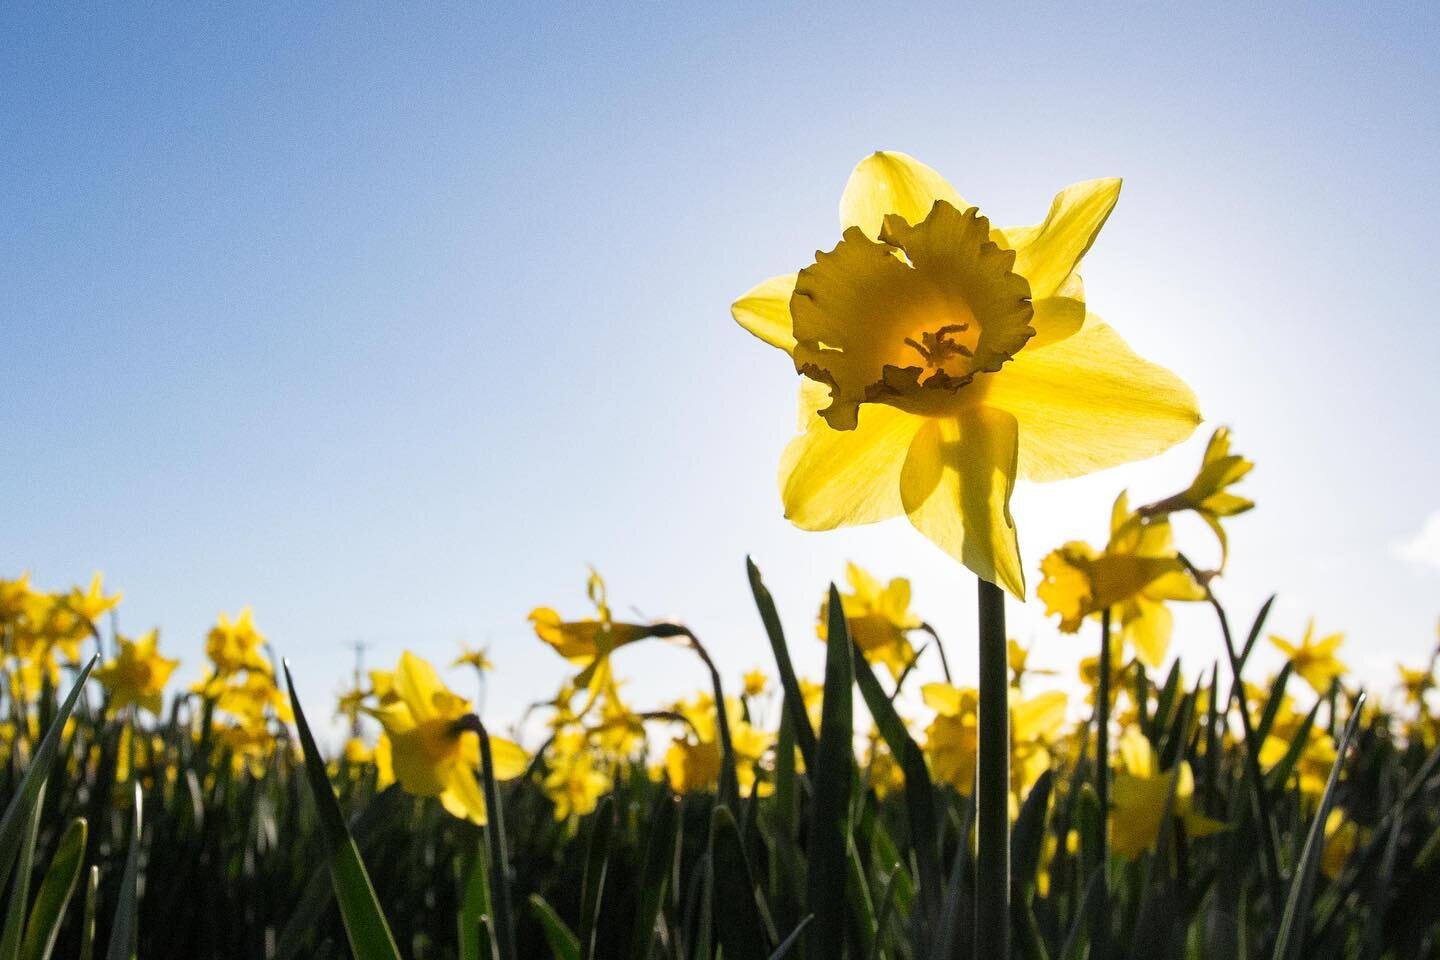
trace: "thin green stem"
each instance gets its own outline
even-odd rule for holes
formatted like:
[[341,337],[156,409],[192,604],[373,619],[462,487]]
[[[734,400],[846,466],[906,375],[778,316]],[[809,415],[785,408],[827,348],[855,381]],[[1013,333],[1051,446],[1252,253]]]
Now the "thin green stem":
[[1009,960],[1010,853],[1009,848],[1009,761],[1008,670],[1004,602],[1001,588],[980,578],[978,591],[979,675],[977,793],[976,923],[974,956],[995,960]]
[[1095,941],[1095,951],[1098,956],[1108,956],[1110,912],[1108,900],[1108,871],[1110,856],[1108,815],[1110,807],[1109,799],[1110,773],[1109,768],[1110,746],[1109,726],[1110,716],[1112,656],[1110,640],[1111,630],[1111,610],[1107,607],[1101,614],[1101,640],[1099,653],[1095,713],[1096,736],[1095,787],[1100,814],[1099,825],[1100,881],[1096,891],[1097,905],[1095,916],[1098,922],[1092,935]]

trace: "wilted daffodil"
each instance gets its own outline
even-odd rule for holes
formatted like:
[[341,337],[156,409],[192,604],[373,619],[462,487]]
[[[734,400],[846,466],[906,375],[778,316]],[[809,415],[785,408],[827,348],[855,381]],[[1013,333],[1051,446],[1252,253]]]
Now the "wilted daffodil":
[[1224,823],[1206,817],[1191,809],[1194,790],[1194,780],[1188,763],[1182,762],[1177,770],[1162,770],[1148,739],[1132,728],[1121,737],[1120,748],[1125,770],[1116,774],[1111,790],[1110,828],[1112,848],[1123,857],[1133,860],[1157,841],[1168,801],[1173,818],[1182,823],[1187,834],[1194,837],[1211,835],[1225,829]]
[[1046,556],[1040,565],[1044,579],[1037,588],[1037,596],[1046,603],[1047,614],[1060,614],[1062,631],[1075,633],[1085,617],[1099,614],[1108,608],[1119,621],[1121,639],[1132,644],[1140,661],[1153,668],[1163,663],[1172,632],[1173,618],[1165,603],[1172,601],[1204,600],[1206,591],[1194,580],[1175,551],[1168,517],[1147,520],[1129,511],[1127,494],[1121,493],[1112,510],[1111,537],[1103,554],[1081,541],[1071,541]]
[[1246,512],[1254,507],[1254,502],[1230,492],[1229,488],[1247,475],[1255,464],[1242,456],[1230,453],[1230,432],[1228,427],[1220,427],[1211,436],[1196,477],[1185,491],[1142,508],[1141,515],[1153,516],[1188,510],[1195,512],[1208,524],[1218,539],[1222,549],[1221,569],[1228,554],[1228,540],[1220,520]]
[[137,640],[119,637],[119,652],[117,656],[94,671],[95,678],[110,692],[112,708],[119,710],[133,703],[158,715],[161,709],[163,688],[180,661],[162,658],[157,651],[158,631],[152,630]]
[[[469,703],[447,689],[429,663],[412,653],[404,652],[394,675],[395,700],[372,711],[388,735],[388,759],[395,777],[407,792],[420,796],[438,797],[445,809],[453,815],[483,825],[486,821],[485,802],[476,771],[480,764],[479,744]],[[495,777],[504,781],[523,774],[528,762],[524,750],[512,741],[490,737]]]
[[1270,640],[1293,664],[1294,672],[1304,679],[1321,696],[1327,695],[1333,681],[1344,675],[1348,667],[1334,655],[1345,638],[1343,633],[1331,634],[1315,640],[1315,625],[1313,618],[1308,622],[1305,632],[1297,645],[1277,635],[1271,635]]
[[[921,626],[921,620],[909,611],[911,588],[908,579],[894,578],[883,588],[878,580],[852,562],[847,564],[847,576],[852,592],[841,594],[841,601],[851,639],[869,661],[884,663],[894,678],[898,679],[914,659],[915,653],[908,639],[908,632]],[[820,609],[816,631],[820,639],[826,640],[828,632],[828,594]]]
[[589,702],[580,712],[585,713],[607,681],[610,654],[620,646],[654,635],[652,629],[644,625],[614,622],[608,604],[605,583],[598,573],[592,569],[587,585],[587,593],[596,610],[597,617],[565,622],[553,608],[538,607],[531,611],[529,618],[538,637],[551,646],[564,657],[583,669],[575,680],[575,687],[590,690]]
[[980,576],[1024,599],[1024,579],[1009,502],[1016,477],[1044,481],[1073,477],[1156,454],[1189,436],[1200,419],[1193,394],[1175,375],[1138,357],[1108,326],[1087,312],[1078,267],[1119,197],[1119,179],[1081,182],[1058,193],[1043,223],[1028,227],[997,229],[933,169],[904,154],[881,151],[859,162],[841,197],[842,240],[799,273],[767,279],[732,305],[732,315],[746,330],[790,355],[801,381],[802,431],[781,457],[780,483],[785,515],[800,528],[818,531],[906,515],[917,529]]

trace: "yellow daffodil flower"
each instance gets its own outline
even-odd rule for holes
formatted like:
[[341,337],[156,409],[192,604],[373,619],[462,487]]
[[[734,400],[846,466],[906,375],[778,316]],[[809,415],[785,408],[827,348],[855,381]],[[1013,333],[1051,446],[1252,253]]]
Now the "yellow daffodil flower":
[[[472,715],[469,703],[447,689],[429,663],[408,651],[404,653],[394,674],[396,701],[373,710],[388,736],[390,760],[394,775],[406,791],[417,796],[438,797],[446,810],[455,816],[481,825],[486,822],[485,800],[475,771],[480,763],[478,737],[465,735],[472,730],[463,721]],[[523,749],[509,740],[490,737],[496,779],[507,780],[523,774],[529,761]]]
[[768,687],[768,677],[762,670],[756,669],[746,673],[743,678],[743,691],[745,696],[754,697],[762,695]]
[[1039,669],[1028,666],[1028,660],[1031,650],[1016,640],[1010,637],[1007,641],[1007,662],[1010,672],[1012,686],[1018,688],[1022,685],[1024,678],[1031,675],[1042,676],[1053,676],[1056,671],[1048,669]]
[[1191,837],[1209,836],[1226,828],[1223,823],[1206,817],[1191,809],[1194,790],[1194,780],[1188,763],[1181,762],[1178,770],[1160,770],[1157,758],[1148,740],[1136,730],[1129,730],[1121,737],[1120,748],[1124,769],[1116,774],[1111,788],[1112,808],[1109,815],[1112,850],[1131,861],[1157,842],[1168,799],[1172,815]]
[[1284,654],[1294,666],[1294,672],[1300,676],[1321,696],[1327,695],[1333,681],[1344,675],[1348,667],[1334,655],[1344,640],[1344,633],[1335,633],[1315,640],[1315,626],[1313,618],[1308,622],[1305,632],[1297,645],[1277,635],[1270,635],[1271,643]]
[[1193,579],[1175,551],[1168,516],[1148,519],[1129,511],[1127,494],[1121,493],[1112,510],[1111,537],[1103,554],[1080,541],[1069,542],[1046,556],[1041,564],[1043,579],[1036,594],[1046,605],[1046,614],[1059,614],[1061,631],[1075,633],[1085,618],[1111,609],[1119,624],[1121,639],[1132,644],[1140,661],[1155,669],[1164,662],[1173,628],[1173,617],[1166,605],[1168,601],[1193,601],[1205,599],[1205,590]]
[[693,741],[687,738],[674,738],[664,754],[664,769],[671,790],[678,794],[692,793],[710,789],[717,783],[721,765],[721,749],[715,741]]
[[1242,479],[1253,469],[1254,463],[1241,456],[1230,452],[1231,437],[1229,427],[1220,427],[1211,436],[1196,477],[1185,491],[1143,508],[1141,514],[1153,516],[1188,510],[1193,511],[1205,521],[1215,534],[1221,546],[1221,570],[1228,556],[1228,539],[1220,520],[1246,512],[1254,507],[1254,502],[1230,492],[1229,488]]
[[117,592],[108,596],[104,595],[102,574],[97,572],[93,576],[88,588],[82,592],[79,588],[72,589],[67,599],[69,609],[92,624],[103,614],[116,607],[123,598],[123,593]]
[[1401,688],[1408,703],[1415,705],[1423,705],[1425,696],[1428,691],[1434,688],[1434,675],[1431,668],[1410,668],[1403,664],[1397,664],[1400,677]]
[[595,757],[582,730],[564,731],[555,738],[548,755],[548,772],[542,782],[542,788],[553,804],[556,821],[565,821],[593,812],[600,798],[610,790],[613,782],[612,777],[596,766]]
[[974,789],[977,743],[978,693],[974,688],[959,688],[939,682],[926,684],[922,688],[923,701],[937,714],[926,730],[924,750],[935,778],[952,786],[963,796],[970,796]]
[[[1312,727],[1294,768],[1293,776],[1302,796],[1317,800],[1323,792],[1332,766],[1337,757],[1336,745],[1332,737],[1327,733]],[[1261,768],[1267,772],[1282,760],[1289,750],[1294,738],[1299,732],[1297,723],[1277,726],[1278,733],[1267,736],[1261,747],[1258,759]]]
[[[915,653],[908,639],[908,631],[921,627],[921,620],[909,611],[911,588],[908,579],[894,578],[884,587],[872,576],[854,563],[847,563],[847,576],[852,592],[841,594],[841,602],[852,641],[862,652],[868,661],[883,663],[897,680],[914,659]],[[828,594],[820,608],[817,625],[817,634],[822,641],[828,638]]]
[[135,641],[119,636],[119,652],[117,656],[94,671],[94,677],[110,692],[112,708],[120,710],[133,703],[158,715],[162,708],[162,691],[180,661],[162,658],[157,651],[158,631],[152,630]]
[[494,665],[488,654],[488,647],[471,648],[467,645],[462,645],[462,653],[451,662],[451,667],[469,665],[482,674],[494,671]]
[[1024,599],[1024,577],[1009,502],[1016,477],[1042,481],[1069,478],[1153,455],[1188,437],[1200,419],[1192,391],[1172,373],[1137,356],[1109,327],[1087,311],[1078,267],[1119,197],[1119,179],[1079,182],[1058,194],[1042,224],[996,230],[933,169],[902,153],[880,152],[863,159],[852,173],[841,200],[842,240],[800,273],[768,279],[734,302],[731,314],[744,329],[789,354],[802,380],[802,431],[781,457],[780,486],[786,517],[805,530],[825,530],[906,515],[917,529],[975,573]]
[[607,680],[610,655],[621,646],[653,635],[652,628],[643,625],[615,622],[611,616],[604,580],[592,569],[587,585],[587,593],[596,610],[597,617],[565,622],[553,608],[539,607],[532,610],[528,618],[539,638],[582,669],[575,681],[576,688],[587,688],[590,693],[589,703],[579,712],[585,714]]
[[246,606],[233,622],[223,611],[206,637],[206,653],[214,666],[216,673],[223,676],[243,670],[252,670],[265,673],[271,672],[271,666],[261,652],[267,640],[254,626],[252,610]]
[[1354,821],[1350,820],[1342,809],[1336,807],[1330,811],[1323,829],[1324,841],[1320,865],[1323,872],[1332,881],[1338,878],[1361,838],[1362,831]]

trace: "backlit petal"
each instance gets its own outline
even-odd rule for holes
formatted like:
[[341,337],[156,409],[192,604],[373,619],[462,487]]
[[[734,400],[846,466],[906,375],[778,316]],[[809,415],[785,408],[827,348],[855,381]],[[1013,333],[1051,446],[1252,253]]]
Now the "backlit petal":
[[1009,411],[1020,423],[1019,472],[1025,479],[1040,481],[1065,479],[1153,456],[1186,439],[1201,419],[1194,393],[1175,374],[1136,355],[1109,326],[1091,314],[1079,333],[1045,347],[1024,350],[988,382],[987,404]]
[[1016,419],[1003,411],[977,406],[954,419],[929,419],[914,437],[901,474],[901,496],[906,513],[918,530],[982,578],[1001,586],[1023,601],[1025,593],[1015,525],[1008,506],[1016,475]]
[[861,411],[855,430],[837,431],[815,416],[806,432],[789,443],[782,457],[779,476],[785,516],[802,529],[819,530],[874,522],[898,516],[903,510],[900,492],[900,474],[911,442],[923,419],[885,405],[869,404]]
[[840,204],[841,229],[857,226],[872,239],[878,239],[885,215],[897,214],[913,225],[927,217],[936,200],[945,200],[958,210],[964,210],[969,206],[937,171],[903,153],[885,151],[871,154],[856,165],[846,185]]
[[1055,198],[1044,222],[1034,227],[1008,228],[1003,231],[1007,241],[1017,253],[1015,271],[1028,279],[1035,299],[1053,295],[1073,272],[1090,248],[1118,199],[1122,182],[1114,177],[1081,182],[1065,188]]
[[788,274],[767,279],[750,290],[731,306],[732,316],[741,326],[766,343],[792,354],[795,344],[789,303],[795,287],[797,274]]

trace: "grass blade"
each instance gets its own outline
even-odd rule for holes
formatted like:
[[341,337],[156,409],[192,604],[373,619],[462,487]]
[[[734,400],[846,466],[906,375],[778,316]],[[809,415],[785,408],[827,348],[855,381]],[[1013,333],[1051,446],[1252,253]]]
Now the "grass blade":
[[106,956],[107,960],[135,960],[137,954],[139,897],[139,856],[143,827],[143,794],[137,782],[134,786],[134,803],[132,828],[122,875],[119,897]]
[[0,877],[9,876],[22,841],[25,821],[58,753],[59,743],[66,724],[74,710],[90,674],[99,658],[96,654],[83,668],[66,699],[57,712],[36,749],[31,763],[0,820]]
[[601,801],[594,815],[587,851],[585,870],[583,879],[579,937],[582,960],[591,960],[594,956],[596,934],[600,912],[602,908],[604,890],[616,817],[613,797],[607,795]]
[[532,913],[540,924],[543,934],[555,960],[581,960],[580,940],[543,897],[538,894],[532,894],[529,899]]
[[768,960],[783,960],[800,940],[802,934],[813,919],[813,915],[805,915],[792,931],[770,956]]
[[1362,694],[1357,700],[1337,748],[1337,754],[1332,766],[1300,858],[1293,876],[1272,957],[1276,960],[1293,960],[1298,956],[1303,942],[1315,877],[1322,851],[1324,826],[1332,804],[1334,791],[1350,743],[1357,728],[1366,697]]
[[287,661],[283,667],[291,703],[303,750],[306,770],[326,848],[326,858],[348,940],[357,960],[399,960],[400,955],[356,845],[347,827],[332,789],[325,766],[303,712]]
[[631,960],[647,960],[653,944],[656,924],[661,912],[674,863],[680,833],[679,798],[667,794],[659,802],[649,832],[640,882],[639,898],[631,940]]
[[747,574],[754,598],[775,657],[784,695],[785,708],[789,711],[799,749],[807,770],[815,770],[817,739],[804,707],[804,703],[773,599],[763,582],[757,566],[746,557]]
[[84,818],[75,818],[65,831],[38,890],[26,924],[25,934],[21,949],[21,960],[48,960],[54,947],[64,914],[82,873],[88,834],[88,824]]
[[774,943],[756,895],[755,883],[733,815],[724,806],[717,806],[712,812],[710,840],[715,881],[712,891],[714,902],[712,910],[720,945],[727,957],[759,957],[767,955],[773,948]]
[[37,833],[46,790],[43,780],[23,825],[22,840],[14,876],[12,880],[3,933],[0,937],[0,960],[18,960],[23,931],[25,909],[28,901]]
[[832,583],[829,594],[826,667],[821,725],[813,777],[814,789],[810,826],[807,889],[807,911],[815,917],[807,939],[806,957],[841,958],[845,939],[850,793],[854,775],[853,716],[853,665],[852,646],[838,591]]
[[98,906],[99,867],[91,866],[88,876],[85,905],[81,931],[81,945],[78,960],[92,960],[96,927],[96,917]]

